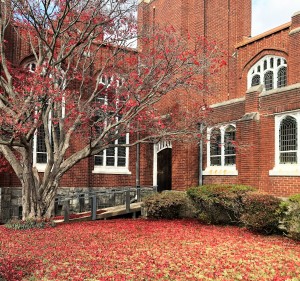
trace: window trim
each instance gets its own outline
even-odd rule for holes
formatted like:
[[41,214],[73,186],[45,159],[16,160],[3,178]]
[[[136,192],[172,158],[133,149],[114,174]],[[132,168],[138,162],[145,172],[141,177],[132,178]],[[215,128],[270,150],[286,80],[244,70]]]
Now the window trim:
[[[207,166],[203,173],[204,176],[237,176],[238,172],[236,168],[236,164],[232,165],[225,165],[225,144],[224,146],[225,135],[226,129],[231,126],[233,126],[236,130],[236,125],[232,123],[228,124],[219,126],[211,127],[207,129]],[[210,142],[211,132],[216,128],[220,130],[221,136],[221,165],[219,166],[215,166],[211,165],[210,158]]]
[[[38,130],[40,127],[35,130],[33,141],[33,167],[35,167],[36,168],[38,172],[45,172],[47,166],[48,160],[48,155],[47,151],[44,153],[47,153],[47,162],[45,163],[38,163],[37,160],[37,149],[38,131]],[[52,122],[50,121],[48,123],[48,130],[50,138],[52,139]],[[65,114],[65,103],[63,100],[62,109],[62,118],[64,118]],[[52,115],[52,114],[50,111],[49,118],[51,121]]]
[[[275,156],[274,166],[272,170],[269,170],[269,175],[272,176],[300,176],[300,148],[299,144],[300,136],[300,111],[288,111],[290,112],[278,113],[280,114],[275,114],[275,149],[274,158]],[[295,118],[297,123],[297,136],[298,144],[297,155],[297,159],[298,163],[294,163],[282,164],[280,162],[280,152],[279,148],[280,140],[279,134],[281,121],[288,116]]]
[[[33,167],[35,167],[36,168],[38,172],[45,172],[47,166],[48,160],[48,154],[47,157],[47,162],[45,163],[38,163],[37,160],[37,149],[38,131],[38,127],[35,131],[33,141]],[[48,130],[51,135],[51,122],[49,122],[48,126]]]
[[[131,173],[129,170],[129,149],[128,145],[125,149],[125,166],[117,166],[118,160],[117,150],[117,146],[116,145],[114,155],[115,165],[113,166],[106,166],[106,150],[103,150],[103,165],[96,165],[95,162],[95,157],[100,155],[95,155],[93,158],[94,163],[92,173],[95,174],[126,174],[130,175]],[[106,87],[110,87],[111,83],[116,80],[114,76],[101,75],[99,84],[102,84],[106,86]],[[107,105],[108,101],[107,100],[107,96],[101,97],[104,101],[104,105]],[[117,89],[120,85],[120,80],[122,86],[122,79],[116,79],[117,85]],[[129,137],[129,133],[126,133],[126,144],[130,143]]]
[[[92,172],[92,173],[97,174],[126,174],[130,175],[131,173],[129,170],[129,149],[128,145],[125,149],[126,156],[125,157],[125,166],[117,166],[117,161],[118,157],[116,152],[117,146],[115,148],[115,152],[114,156],[115,160],[115,165],[113,166],[106,166],[106,158],[105,149],[103,152],[103,165],[95,165],[95,161],[93,166],[94,168]],[[129,144],[130,142],[129,137],[129,133],[126,133],[126,144]],[[95,156],[97,156],[96,154],[93,158],[93,160],[95,160]]]
[[[38,128],[36,128],[33,139],[33,151],[32,149],[33,157],[33,167],[35,167],[36,168],[38,172],[45,172],[47,166],[48,160],[48,154],[47,157],[47,163],[37,163],[37,142],[38,134],[37,136]],[[28,69],[29,72],[34,73],[36,69],[36,61],[29,61],[24,67]],[[63,96],[62,99],[62,108],[61,106],[62,114],[62,118],[66,117],[65,116],[66,110],[65,105],[66,101],[65,100],[65,96]],[[51,137],[52,133],[51,131],[52,127],[52,123],[51,120],[52,116],[52,112],[50,112],[49,115],[48,129],[50,137]],[[62,88],[65,89],[66,85],[65,80],[63,84],[62,83]],[[62,69],[61,71],[64,73],[64,72]]]

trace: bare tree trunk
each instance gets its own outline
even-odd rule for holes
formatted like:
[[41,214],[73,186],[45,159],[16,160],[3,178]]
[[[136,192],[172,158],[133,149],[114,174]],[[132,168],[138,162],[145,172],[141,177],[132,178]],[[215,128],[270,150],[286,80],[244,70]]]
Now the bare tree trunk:
[[22,219],[34,218],[38,219],[45,218],[50,218],[53,214],[54,206],[54,202],[58,187],[58,182],[53,174],[49,177],[52,178],[47,182],[47,186],[44,186],[45,183],[41,181],[39,174],[35,167],[32,167],[32,152],[30,148],[23,153],[23,170],[21,182],[22,184]]
[[31,198],[32,182],[31,182],[29,177],[25,178],[24,177],[24,181],[22,184],[22,218],[23,220],[31,216],[32,212],[31,204],[32,202]]
[[35,190],[39,191],[42,186],[35,186],[36,182],[33,177],[33,174],[29,172],[25,175],[24,173],[24,180],[22,184],[22,209],[23,207],[22,216],[23,220],[30,218],[35,218],[40,219],[45,218],[49,218],[53,215],[54,207],[54,202],[57,191],[57,187],[53,185],[47,194],[43,193],[35,192]]
[[30,151],[24,150],[23,157],[23,170],[21,183],[22,185],[22,218],[23,220],[30,217],[34,217],[33,210],[34,205],[33,203],[32,196],[35,185],[33,173],[32,168],[32,156],[29,154],[32,153],[31,149],[28,150]]

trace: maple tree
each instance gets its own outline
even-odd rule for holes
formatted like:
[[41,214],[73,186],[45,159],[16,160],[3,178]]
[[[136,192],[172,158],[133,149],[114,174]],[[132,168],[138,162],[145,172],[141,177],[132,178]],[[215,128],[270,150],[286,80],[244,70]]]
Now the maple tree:
[[[130,0],[26,0],[20,1],[12,0],[2,6],[0,25],[0,56],[1,66],[0,89],[0,152],[12,168],[22,185],[22,196],[23,218],[32,217],[51,217],[55,198],[61,177],[82,159],[96,155],[108,148],[116,146],[132,146],[140,142],[158,141],[163,138],[175,138],[179,136],[193,137],[198,135],[198,122],[205,118],[207,109],[204,101],[191,100],[192,107],[180,104],[180,99],[186,101],[194,95],[204,91],[203,74],[208,75],[216,73],[224,63],[224,53],[213,43],[209,42],[204,38],[181,38],[172,27],[161,28],[155,27],[151,31],[139,33],[139,50],[130,48],[133,40],[137,40],[136,4]],[[23,47],[30,50],[27,59],[20,65],[13,64],[8,60],[6,52],[8,44],[5,35],[10,26],[14,29]],[[34,164],[34,138],[40,134],[45,140],[45,150],[47,159],[43,173],[39,173]],[[114,142],[127,134],[140,133],[140,139],[132,139],[130,144]],[[70,148],[75,138],[80,139],[81,146],[71,152]],[[169,97],[177,101],[167,107],[161,102]]]

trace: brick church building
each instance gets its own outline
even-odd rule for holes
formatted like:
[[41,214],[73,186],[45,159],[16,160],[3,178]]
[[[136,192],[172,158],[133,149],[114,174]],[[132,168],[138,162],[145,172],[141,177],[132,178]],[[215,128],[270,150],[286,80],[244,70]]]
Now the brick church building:
[[[118,152],[111,156],[104,152],[101,163],[93,157],[83,160],[64,175],[60,183],[62,190],[80,190],[131,186],[135,186],[137,182],[142,186],[158,186],[158,189],[184,190],[189,187],[201,184],[218,183],[244,184],[253,186],[263,191],[279,196],[286,196],[300,192],[300,113],[300,72],[298,68],[300,64],[300,12],[296,12],[291,18],[290,22],[251,38],[251,0],[236,1],[204,0],[139,0],[138,22],[141,28],[158,24],[171,24],[183,36],[195,37],[200,35],[215,41],[228,53],[227,64],[215,78],[205,77],[203,83],[210,87],[203,97],[212,109],[208,117],[209,123],[203,134],[205,138],[199,143],[170,142],[166,141],[154,144],[142,144],[137,151],[137,147],[126,148],[123,161],[118,161]],[[1,174],[0,178],[1,198],[11,200],[12,204],[21,205],[20,192],[20,184],[13,174]],[[28,50],[22,49],[14,36],[13,40],[9,40],[9,57],[14,64],[19,65],[30,62]],[[104,165],[108,157],[114,157],[114,165]],[[42,166],[36,161],[37,169],[42,173]]]
[[[298,125],[300,121],[300,73],[299,69],[300,57],[300,11],[291,16],[291,22],[282,25],[257,36],[251,38],[251,0],[239,1],[196,1],[145,0],[140,2],[140,19],[146,25],[156,23],[160,24],[168,22],[185,37],[188,33],[191,36],[203,35],[210,40],[216,40],[228,53],[227,67],[215,78],[208,78],[209,92],[204,96],[212,109],[209,119],[210,123],[205,133],[207,138],[199,148],[191,146],[179,148],[177,144],[172,144],[172,189],[183,189],[189,186],[197,184],[198,177],[200,183],[229,183],[244,184],[254,186],[263,191],[279,196],[286,196],[300,192],[300,154],[299,141],[300,131]],[[234,147],[226,140],[236,143]],[[182,158],[178,159],[178,153]]]

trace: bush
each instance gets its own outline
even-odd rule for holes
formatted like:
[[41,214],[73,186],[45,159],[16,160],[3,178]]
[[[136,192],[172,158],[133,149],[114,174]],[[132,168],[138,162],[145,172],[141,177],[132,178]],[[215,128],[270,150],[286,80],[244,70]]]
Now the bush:
[[287,201],[283,201],[280,206],[281,208],[282,219],[281,222],[281,227],[291,239],[300,240],[300,194],[298,194],[290,197],[289,197]]
[[38,229],[49,227],[54,227],[55,225],[55,224],[52,220],[42,219],[41,220],[33,219],[21,220],[13,219],[9,221],[5,224],[6,229],[7,228],[17,230],[23,230],[35,228],[40,228]]
[[248,186],[240,185],[205,185],[203,186],[190,188],[187,193],[195,205],[198,211],[198,216],[199,220],[205,223],[218,224],[238,224],[242,210],[242,196],[248,192],[256,189]]
[[195,211],[193,206],[188,197],[187,197],[185,192],[173,191],[165,191],[167,192],[157,193],[153,194],[145,198],[143,205],[144,215],[149,218],[162,219],[190,218],[195,216]]
[[253,231],[265,234],[269,234],[277,232],[280,219],[280,206],[281,200],[274,196],[262,193],[256,192],[250,192],[244,196],[242,200],[244,207],[243,213],[241,217],[241,222],[249,229]]

